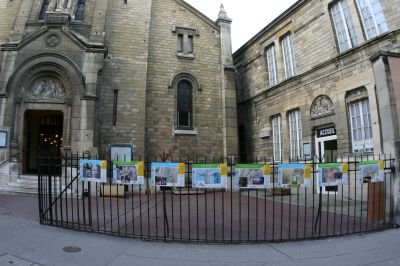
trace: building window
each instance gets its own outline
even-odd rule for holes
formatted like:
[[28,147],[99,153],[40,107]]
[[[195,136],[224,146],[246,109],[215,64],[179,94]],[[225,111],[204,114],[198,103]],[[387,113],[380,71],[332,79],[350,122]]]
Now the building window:
[[281,43],[283,54],[284,63],[285,69],[285,78],[287,79],[294,76],[295,74],[295,65],[294,50],[293,45],[292,34],[290,33],[286,35],[286,36],[282,38]]
[[366,37],[368,40],[376,36],[388,31],[388,29],[381,5],[379,0],[357,0],[358,6],[361,15],[362,21],[363,26]]
[[192,108],[193,110],[192,101],[192,85],[189,81],[185,80],[183,80],[178,83],[177,94],[177,128],[180,129],[193,129],[193,115]]
[[112,125],[115,126],[117,125],[117,114],[118,98],[118,90],[116,89],[114,90],[113,99],[113,108],[112,121]]
[[39,19],[38,17],[39,20],[44,20],[46,16],[46,12],[48,8],[49,4],[49,0],[43,0],[39,15]]
[[271,45],[271,46],[267,48],[266,53],[267,62],[268,72],[268,76],[269,86],[271,87],[277,84],[278,82],[277,67],[276,54],[275,49],[275,45]]
[[85,4],[86,0],[79,0],[77,6],[75,14],[75,20],[81,21],[82,20],[83,20],[84,11],[85,7]]
[[281,116],[279,115],[272,118],[273,139],[273,150],[274,160],[277,161],[281,161],[282,159],[282,144],[283,146],[282,131],[281,129],[282,125]]
[[194,59],[194,48],[195,36],[199,36],[198,30],[194,29],[182,27],[174,26],[172,31],[177,38],[177,45],[176,49],[178,58],[187,59]]
[[301,117],[301,113],[298,109],[289,113],[289,128],[290,136],[289,134],[290,140],[290,150],[291,158],[301,158],[302,156],[302,128]]
[[178,34],[177,45],[177,52],[179,53],[183,52],[183,34]]
[[188,35],[187,47],[187,51],[189,54],[193,54],[193,37],[192,35]]
[[369,103],[368,99],[362,99],[362,100],[351,102],[349,104],[349,111],[351,131],[352,141],[352,149],[354,153],[365,152],[373,152],[373,139],[371,121],[371,117],[369,107]]
[[331,6],[330,10],[332,18],[337,40],[339,47],[339,52],[343,52],[355,46],[357,41],[355,32],[354,28],[350,14],[347,0],[340,0]]

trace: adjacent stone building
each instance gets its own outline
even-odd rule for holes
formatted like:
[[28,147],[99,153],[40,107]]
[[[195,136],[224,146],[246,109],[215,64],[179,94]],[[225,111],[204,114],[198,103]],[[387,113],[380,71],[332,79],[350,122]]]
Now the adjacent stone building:
[[38,152],[51,149],[59,152],[72,151],[89,151],[92,155],[97,154],[103,159],[108,158],[108,148],[110,144],[132,144],[136,156],[168,154],[176,158],[180,156],[228,156],[237,154],[237,124],[235,75],[232,58],[230,28],[231,22],[222,5],[217,22],[212,21],[184,1],[176,0],[153,1],[149,0],[0,0],[0,63],[0,172],[11,180],[17,179],[22,175],[36,172]]
[[351,154],[367,155],[376,154],[398,154],[396,147],[399,137],[399,84],[400,20],[400,7],[397,1],[390,0],[302,0],[297,2],[263,29],[233,54],[234,62],[237,71],[240,154],[243,160],[253,161],[257,156],[277,161],[293,159],[308,159],[315,155],[326,161]]

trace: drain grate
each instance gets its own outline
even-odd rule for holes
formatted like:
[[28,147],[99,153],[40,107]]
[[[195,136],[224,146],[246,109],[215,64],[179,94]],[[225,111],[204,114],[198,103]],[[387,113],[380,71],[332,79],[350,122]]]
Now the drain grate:
[[71,253],[75,253],[80,252],[83,250],[80,247],[76,246],[67,246],[62,249],[64,252]]

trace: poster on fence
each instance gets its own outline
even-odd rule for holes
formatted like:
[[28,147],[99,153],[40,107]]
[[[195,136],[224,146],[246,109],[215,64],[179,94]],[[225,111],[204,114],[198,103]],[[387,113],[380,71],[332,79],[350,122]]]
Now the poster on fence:
[[251,189],[249,188],[263,189],[271,187],[270,176],[271,170],[270,165],[258,164],[237,164],[235,172],[235,182],[236,188]]
[[101,160],[94,160],[80,159],[80,181],[103,182],[103,183],[107,182],[107,161]]
[[192,188],[227,188],[227,164],[192,164]]
[[346,163],[321,163],[323,164],[318,164],[318,180],[319,186],[332,186],[343,185],[348,184],[348,164]]
[[185,187],[185,163],[159,163],[153,162],[151,165],[151,172],[152,184],[156,186],[169,187]]
[[127,184],[140,185],[144,185],[144,162],[140,161],[133,161],[129,162],[121,161],[114,161],[113,164],[113,183],[118,184]]
[[312,168],[310,164],[278,164],[278,187],[282,188],[297,187],[308,187],[312,185],[312,181],[311,172]]
[[360,162],[359,165],[359,173],[358,177],[359,183],[379,182],[383,182],[384,180],[384,161],[382,160],[376,160],[372,161],[368,161]]

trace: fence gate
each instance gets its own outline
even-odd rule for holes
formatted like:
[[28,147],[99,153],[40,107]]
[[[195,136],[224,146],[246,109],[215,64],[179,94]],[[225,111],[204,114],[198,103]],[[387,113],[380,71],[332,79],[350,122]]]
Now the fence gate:
[[[166,241],[224,243],[263,242],[283,241],[326,237],[381,230],[391,226],[393,215],[392,181],[394,176],[394,159],[378,157],[354,157],[340,158],[339,162],[346,162],[348,173],[348,183],[322,190],[318,185],[318,171],[322,166],[316,161],[296,161],[295,164],[308,164],[311,168],[311,178],[309,186],[290,186],[283,188],[278,184],[280,164],[260,159],[258,163],[269,165],[270,173],[271,187],[260,189],[237,189],[235,183],[235,172],[237,165],[228,161],[227,189],[208,188],[200,189],[191,188],[192,165],[198,162],[207,163],[207,159],[195,160],[189,158],[170,160],[185,163],[186,186],[179,188],[165,188],[152,186],[149,180],[151,175],[151,163],[158,161],[147,158],[144,162],[145,185],[111,185],[112,163],[107,161],[108,183],[84,182],[80,180],[80,159],[89,159],[89,155],[68,153],[61,156],[44,155],[40,157],[38,181],[40,222],[44,224],[84,231],[95,232],[119,236]],[[383,182],[359,181],[361,161],[380,160],[384,167]],[[216,159],[208,162],[215,163]]]

